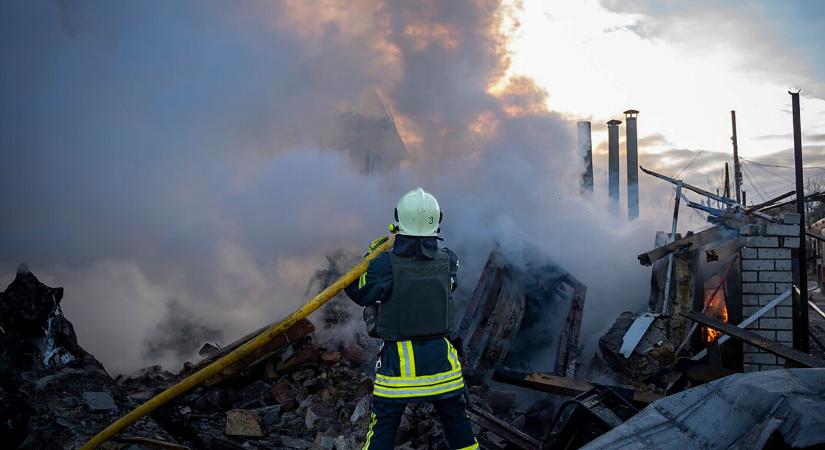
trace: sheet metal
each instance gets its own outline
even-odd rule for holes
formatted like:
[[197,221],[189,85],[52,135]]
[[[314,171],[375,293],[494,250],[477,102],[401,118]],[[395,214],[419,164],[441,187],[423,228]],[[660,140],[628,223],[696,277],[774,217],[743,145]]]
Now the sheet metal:
[[654,449],[669,448],[692,449],[763,448],[767,440],[766,430],[773,428],[789,446],[799,448],[825,443],[825,369],[784,369],[732,375],[656,401],[627,421],[586,445],[583,449]]
[[658,315],[650,313],[644,313],[637,317],[624,335],[620,352],[625,358],[629,358],[638,344],[644,336],[650,326]]

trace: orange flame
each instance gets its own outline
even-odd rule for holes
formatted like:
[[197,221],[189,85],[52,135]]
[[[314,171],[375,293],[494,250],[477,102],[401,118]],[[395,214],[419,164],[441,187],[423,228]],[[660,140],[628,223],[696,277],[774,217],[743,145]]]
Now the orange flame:
[[[727,324],[728,320],[728,313],[726,305],[725,293],[723,289],[718,290],[715,296],[711,300],[710,297],[713,293],[712,289],[705,291],[705,301],[708,305],[705,312],[705,315],[719,319]],[[716,330],[707,327],[703,327],[704,331],[704,339],[707,344],[717,339],[722,333]]]

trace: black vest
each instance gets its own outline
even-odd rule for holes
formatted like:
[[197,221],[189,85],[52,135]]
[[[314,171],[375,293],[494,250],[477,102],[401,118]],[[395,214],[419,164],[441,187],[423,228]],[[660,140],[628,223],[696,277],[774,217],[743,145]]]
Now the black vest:
[[401,340],[435,338],[449,335],[453,329],[453,321],[451,281],[448,250],[439,248],[436,258],[431,260],[400,256],[390,253],[392,272],[392,291],[388,300],[378,306],[375,328],[375,336],[388,340]]

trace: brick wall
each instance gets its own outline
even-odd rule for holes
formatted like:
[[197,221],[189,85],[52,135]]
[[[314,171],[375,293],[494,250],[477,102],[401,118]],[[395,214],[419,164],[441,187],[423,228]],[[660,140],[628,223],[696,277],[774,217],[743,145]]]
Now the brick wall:
[[[779,295],[792,287],[793,279],[791,261],[791,249],[799,247],[799,228],[800,216],[795,213],[786,213],[779,224],[745,225],[740,228],[740,235],[746,236],[746,246],[740,250],[741,264],[743,318],[747,318]],[[790,296],[747,328],[767,338],[792,347],[792,296]],[[784,366],[784,359],[745,343],[743,347],[743,367],[746,372],[780,368]]]

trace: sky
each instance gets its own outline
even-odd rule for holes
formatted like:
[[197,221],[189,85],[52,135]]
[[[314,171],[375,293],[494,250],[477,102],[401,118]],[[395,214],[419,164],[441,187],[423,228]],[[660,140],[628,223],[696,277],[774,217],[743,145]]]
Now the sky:
[[[666,183],[641,175],[641,218],[633,223],[607,212],[605,122],[629,108],[639,109],[640,163],[712,190],[720,186],[722,164],[730,158],[729,110],[736,108],[742,156],[764,165],[746,164],[746,190],[752,181],[766,197],[789,187],[790,173],[779,166],[791,166],[789,89],[802,89],[805,159],[813,177],[825,166],[822,7],[812,2],[694,2],[501,2],[497,0],[386,2],[377,0],[132,2],[37,0],[0,2],[0,207],[0,287],[8,283],[23,260],[46,284],[65,287],[63,310],[74,324],[81,344],[117,374],[157,362],[176,369],[199,338],[228,342],[289,313],[304,301],[308,282],[332,253],[356,259],[392,220],[392,208],[403,193],[420,185],[437,196],[445,213],[441,236],[463,261],[457,299],[468,299],[490,251],[498,244],[518,264],[524,248],[538,248],[588,286],[582,342],[589,349],[620,312],[645,308],[651,273],[635,259],[653,245],[655,231],[669,229],[673,191]],[[406,162],[369,176],[345,146],[348,121],[366,92],[379,91],[409,153]],[[575,121],[592,119],[596,192],[583,196],[578,189],[583,160],[576,152]],[[680,232],[709,225],[696,211],[681,214]],[[180,330],[201,335],[184,341]]]
[[[549,93],[548,107],[573,119],[594,121],[594,147],[606,149],[606,120],[624,120],[623,110],[639,109],[640,152],[657,155],[656,162],[669,176],[681,171],[698,152],[703,152],[681,175],[705,187],[720,188],[723,161],[732,159],[730,110],[736,110],[739,156],[764,164],[791,166],[793,162],[789,90],[802,90],[802,128],[808,177],[821,177],[825,171],[821,163],[825,142],[825,3],[814,1],[768,1],[708,2],[585,0],[576,2],[525,0],[517,19],[520,25],[511,44],[512,58],[511,73],[526,74]],[[766,167],[746,163],[745,187],[753,201],[792,190],[793,172],[786,168]]]

